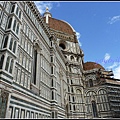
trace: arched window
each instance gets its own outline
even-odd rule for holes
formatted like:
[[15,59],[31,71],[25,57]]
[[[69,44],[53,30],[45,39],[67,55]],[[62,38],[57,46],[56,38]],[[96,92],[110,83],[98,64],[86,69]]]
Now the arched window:
[[12,50],[13,38],[11,38],[10,42],[9,49]]
[[73,102],[75,102],[74,96],[71,98],[73,98]]
[[51,62],[53,62],[53,56],[51,56]]
[[7,46],[8,40],[8,36],[6,36],[4,42],[3,48],[6,48]]
[[10,56],[7,57],[7,58],[5,70],[8,71],[10,60]]
[[2,55],[0,62],[0,68],[1,70],[3,65],[4,59],[4,55]]
[[16,15],[18,15],[18,10],[19,12],[18,6],[16,10]]
[[92,105],[93,115],[94,117],[98,117],[97,106],[95,101],[92,101]]
[[12,22],[12,18],[10,18],[8,24],[8,30],[11,26]]
[[82,103],[82,94],[81,90],[77,89],[76,92],[76,102],[78,103]]
[[21,20],[21,10],[19,13],[19,17]]
[[37,62],[37,50],[34,50],[34,65],[33,72],[33,76],[34,80],[33,82],[36,86],[36,74]]
[[96,101],[97,101],[96,97],[96,93],[94,91],[91,91],[87,92],[85,99],[86,99],[86,107],[87,113],[92,114],[93,114],[93,117],[98,117],[97,106]]
[[13,31],[15,31],[16,25],[16,20],[14,20]]
[[104,90],[102,89],[98,91],[98,95],[97,99],[99,108],[99,111],[107,111],[111,108],[109,108],[109,104],[107,96],[107,92]]
[[71,79],[71,84],[73,84],[73,81]]
[[71,104],[69,106],[71,111]]
[[89,79],[89,86],[92,87],[93,87],[93,80],[91,79]]
[[16,5],[12,5],[11,13],[14,12],[15,6]]
[[72,62],[73,60],[74,62],[74,57],[73,56],[70,57]]
[[13,48],[13,52],[15,53],[16,47],[16,42],[15,40]]
[[73,87],[71,87],[71,91],[73,94],[74,90],[73,92]]
[[69,96],[69,101],[71,101],[70,94]]
[[17,25],[16,34],[18,34],[19,30],[19,22]]
[[73,105],[73,109],[75,112],[75,105]]
[[9,72],[12,73],[13,65],[13,58],[11,61],[10,68]]
[[53,66],[51,66],[51,74],[53,74]]
[[54,98],[54,92],[52,90],[52,101]]
[[52,88],[53,86],[53,78],[52,80]]
[[68,85],[68,92],[70,92],[70,89]]

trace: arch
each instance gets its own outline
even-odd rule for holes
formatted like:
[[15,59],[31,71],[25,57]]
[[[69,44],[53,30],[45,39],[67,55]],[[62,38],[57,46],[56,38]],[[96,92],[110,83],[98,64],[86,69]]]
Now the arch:
[[80,89],[77,89],[76,92],[76,94],[81,94],[82,93]]
[[96,92],[94,91],[87,91],[86,94],[86,96],[95,95],[96,95]]
[[17,5],[16,11],[16,15],[18,15],[18,14],[19,9]]
[[76,92],[76,102],[78,103],[82,103],[82,93],[80,89],[77,89]]
[[96,103],[97,99],[97,95],[95,91],[87,91],[85,95],[86,105],[86,109],[88,114],[93,114],[93,117],[98,117],[97,104]]
[[4,42],[3,48],[6,48],[7,46],[8,40],[8,36],[6,36]]
[[9,18],[8,27],[7,26],[8,29],[11,28],[12,18],[13,17]]
[[97,100],[100,113],[102,111],[108,111],[109,109],[109,103],[107,95],[107,91],[106,90],[102,88],[103,89],[98,90],[98,95]]
[[9,49],[12,50],[13,40],[13,38],[11,38],[9,46]]
[[101,88],[101,89],[98,90],[98,95],[104,94],[108,94],[107,93],[106,89]]
[[88,75],[85,77],[86,79],[87,82],[89,79],[95,80],[96,79],[94,75]]
[[14,5],[12,5],[11,13],[14,12],[15,7],[15,3]]

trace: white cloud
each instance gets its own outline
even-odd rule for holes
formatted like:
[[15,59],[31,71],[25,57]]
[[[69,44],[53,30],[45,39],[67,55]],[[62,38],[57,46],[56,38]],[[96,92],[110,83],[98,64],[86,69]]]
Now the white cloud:
[[113,71],[114,74],[114,78],[120,79],[120,65],[117,66],[119,67],[116,67]]
[[106,53],[104,57],[104,60],[102,61],[108,61],[110,58],[110,54],[108,53]]
[[79,39],[81,36],[82,35],[78,32],[76,32],[76,34],[78,41],[79,45],[82,46],[82,44]]
[[[34,2],[36,5],[41,15],[42,14],[45,12],[47,6],[49,10],[49,11],[53,8],[53,2],[44,2],[40,1],[34,1]],[[79,32],[76,32],[76,35],[80,46],[82,46],[82,45],[79,39],[81,35]],[[59,2],[54,2],[55,3],[57,3],[55,5],[57,6],[55,7],[60,7],[60,3]]]
[[120,15],[116,16],[113,17],[109,19],[111,20],[107,22],[110,24],[112,24],[120,20]]
[[[53,7],[53,2],[49,2],[45,1],[47,2],[39,1],[34,1],[34,2],[36,5],[41,15],[42,14],[45,12],[46,8],[47,6],[49,10],[50,11]],[[60,7],[60,2],[56,1],[58,2],[54,2],[56,7]]]
[[34,2],[38,9],[41,15],[42,14],[45,12],[47,6],[49,9],[50,10],[51,10],[53,6],[54,5],[50,2],[44,2],[38,1],[34,1]]

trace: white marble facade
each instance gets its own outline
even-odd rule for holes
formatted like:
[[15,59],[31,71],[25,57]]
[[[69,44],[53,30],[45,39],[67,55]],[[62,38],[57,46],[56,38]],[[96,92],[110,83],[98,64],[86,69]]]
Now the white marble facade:
[[[95,97],[97,93],[98,94],[106,95],[106,91],[102,87],[100,92],[98,88],[94,88],[96,92],[91,92],[89,88],[85,89],[85,83],[89,78],[84,76],[83,63],[83,52],[79,46],[78,42],[73,41],[77,41],[75,33],[71,36],[62,34],[62,37],[67,40],[60,39],[61,34],[54,30],[48,28],[49,21],[48,16],[52,17],[47,8],[46,15],[42,16],[40,15],[38,10],[34,3],[35,2],[19,2],[1,1],[0,4],[0,111],[0,117],[7,118],[89,118],[98,117],[98,114],[90,112],[92,110],[90,100],[98,99]],[[106,104],[103,106],[108,106],[104,109],[110,110],[109,109],[108,101],[106,97]],[[100,117],[104,117],[106,115],[99,115]],[[47,18],[46,23],[43,17]],[[64,23],[69,25],[73,29],[68,23]],[[101,107],[102,105],[101,101],[100,103]],[[71,41],[68,39],[71,38]]]

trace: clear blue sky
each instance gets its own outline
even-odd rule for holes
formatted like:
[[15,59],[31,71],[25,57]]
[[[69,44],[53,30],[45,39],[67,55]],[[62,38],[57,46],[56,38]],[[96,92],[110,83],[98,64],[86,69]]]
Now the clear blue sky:
[[80,36],[79,40],[81,44],[81,46],[80,46],[84,53],[84,62],[90,61],[99,63],[100,64],[106,69],[108,70],[112,69],[115,75],[114,77],[120,79],[120,2],[96,2],[92,1],[88,2],[80,1],[76,1],[56,2],[45,1],[41,2],[37,1],[35,3],[40,11],[41,15],[45,12],[45,8],[48,7],[49,11],[52,15],[52,17],[61,20],[67,21],[75,30],[77,32],[81,35]]

